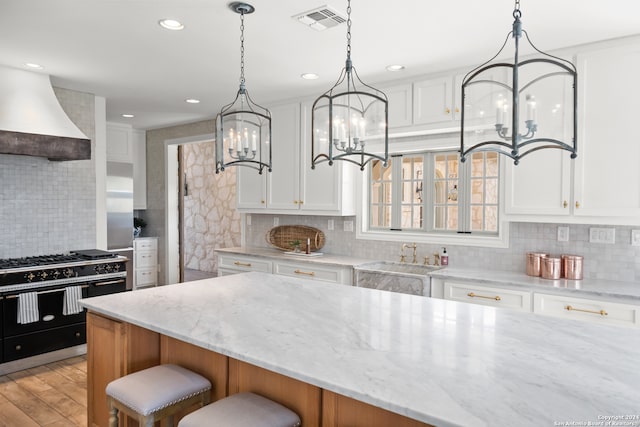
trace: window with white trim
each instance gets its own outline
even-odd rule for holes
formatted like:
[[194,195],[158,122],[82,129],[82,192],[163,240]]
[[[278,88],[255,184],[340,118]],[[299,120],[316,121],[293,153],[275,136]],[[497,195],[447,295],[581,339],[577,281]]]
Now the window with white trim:
[[438,233],[466,233],[490,235],[498,235],[499,219],[499,177],[500,171],[498,154],[490,152],[478,152],[471,155],[465,163],[460,163],[458,151],[442,151],[392,155],[385,169],[380,161],[372,162],[370,168],[369,203],[369,230],[383,230]]

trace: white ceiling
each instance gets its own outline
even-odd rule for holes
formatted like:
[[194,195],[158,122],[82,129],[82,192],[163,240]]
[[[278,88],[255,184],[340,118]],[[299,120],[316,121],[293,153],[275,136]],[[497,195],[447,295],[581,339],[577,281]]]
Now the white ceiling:
[[[228,0],[0,0],[0,65],[22,68],[25,61],[42,64],[56,86],[92,93],[107,98],[107,120],[131,124],[137,128],[148,129],[212,118],[223,105],[234,100],[239,78],[240,16],[228,9]],[[453,0],[426,1],[352,0],[352,58],[360,76],[366,83],[376,83],[454,68],[478,65],[493,56],[510,30],[514,3],[510,0]],[[257,11],[245,18],[245,54],[247,87],[253,99],[260,104],[320,93],[330,88],[338,77],[346,56],[346,25],[341,25],[319,33],[293,20],[292,16],[327,4],[340,11],[346,11],[346,0],[249,0]],[[640,3],[636,0],[521,0],[523,26],[539,48],[547,50],[640,33]],[[183,31],[168,31],[157,25],[161,18],[174,18],[186,24]],[[393,73],[384,70],[388,64],[404,64],[405,71]],[[302,80],[300,73],[317,72],[321,77],[314,81]],[[185,104],[185,98],[199,98],[202,102],[196,105]],[[135,113],[135,118],[123,119],[121,113]]]

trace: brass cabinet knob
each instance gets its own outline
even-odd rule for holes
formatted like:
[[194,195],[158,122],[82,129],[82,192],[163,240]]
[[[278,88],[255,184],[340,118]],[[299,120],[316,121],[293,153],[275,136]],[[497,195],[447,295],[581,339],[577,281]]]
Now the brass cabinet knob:
[[575,207],[578,208],[580,208],[580,204],[577,200],[575,203]]
[[567,208],[568,206],[568,202],[565,200],[563,203],[563,208]]
[[457,106],[455,109],[455,113],[459,113],[460,111],[460,110]]
[[296,200],[294,200],[293,203],[297,205],[299,202]]
[[261,204],[265,204],[265,200],[261,200]]
[[303,203],[303,202],[304,201],[300,200],[298,201],[301,206]]
[[450,114],[451,110],[450,112],[450,108],[446,107],[448,108],[445,108],[445,112],[446,114]]

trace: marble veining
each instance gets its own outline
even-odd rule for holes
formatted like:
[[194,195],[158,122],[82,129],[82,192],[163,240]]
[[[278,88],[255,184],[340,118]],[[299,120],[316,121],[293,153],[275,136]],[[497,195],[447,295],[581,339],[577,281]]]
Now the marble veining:
[[640,397],[640,372],[636,367],[640,356],[640,331],[586,323],[482,306],[354,287],[340,286],[261,273],[241,274],[81,300],[82,304],[90,310],[135,324],[377,406],[438,426],[548,426],[567,421],[597,421],[599,416],[637,414]]

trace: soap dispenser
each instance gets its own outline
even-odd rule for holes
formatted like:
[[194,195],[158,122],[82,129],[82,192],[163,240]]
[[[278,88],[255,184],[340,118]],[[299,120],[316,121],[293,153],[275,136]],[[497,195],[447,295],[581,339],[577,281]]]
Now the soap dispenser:
[[449,258],[446,249],[446,247],[443,247],[443,251],[440,258],[441,258],[441,265],[443,266],[447,266],[449,263]]

